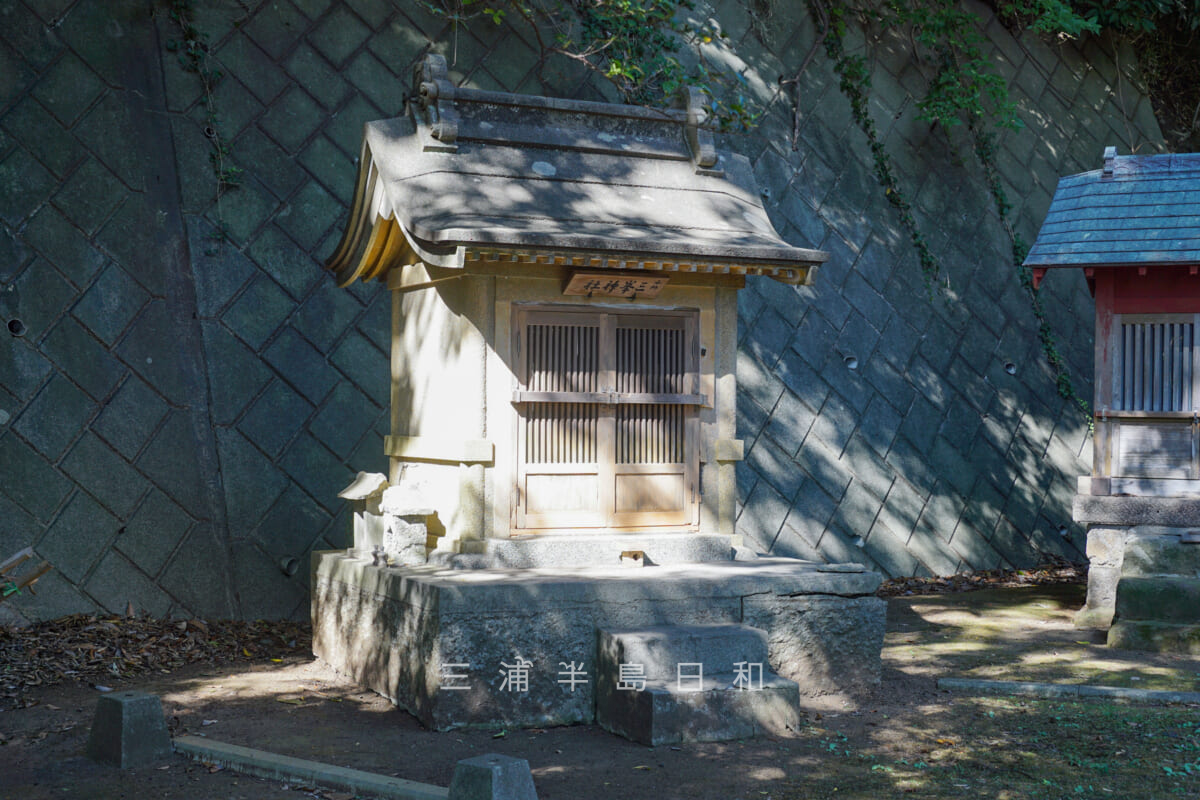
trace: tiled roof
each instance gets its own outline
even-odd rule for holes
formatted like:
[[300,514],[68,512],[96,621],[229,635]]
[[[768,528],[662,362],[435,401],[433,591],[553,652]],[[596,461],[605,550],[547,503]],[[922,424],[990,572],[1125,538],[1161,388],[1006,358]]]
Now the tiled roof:
[[1026,267],[1107,266],[1130,264],[1200,264],[1200,153],[1147,156],[1116,156],[1114,147],[1106,149],[1104,169],[1062,178],[1036,241],[1025,261]]
[[767,275],[791,282],[805,282],[811,269],[828,257],[823,251],[794,247],[780,238],[766,215],[750,163],[744,156],[717,152],[703,123],[706,112],[694,96],[686,109],[668,110],[511,94],[456,87],[445,79],[445,61],[430,55],[421,68],[407,116],[367,124],[355,198],[346,233],[327,266],[338,274],[339,283],[381,277],[393,266],[416,259],[435,267],[454,268],[481,252],[603,254],[642,268]]

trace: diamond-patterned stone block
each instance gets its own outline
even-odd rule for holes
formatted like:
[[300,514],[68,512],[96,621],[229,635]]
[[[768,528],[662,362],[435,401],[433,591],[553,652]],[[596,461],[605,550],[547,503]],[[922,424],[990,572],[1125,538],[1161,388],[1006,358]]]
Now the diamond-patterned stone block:
[[144,474],[164,493],[197,519],[212,519],[206,489],[208,482],[203,478],[206,474],[199,461],[200,455],[195,429],[189,414],[183,411],[173,411],[148,445],[141,453],[136,462],[137,468]]
[[366,40],[370,34],[370,29],[352,12],[342,6],[333,10],[316,29],[309,38],[310,43],[319,50],[335,67],[341,67],[351,54],[357,50]]
[[[255,97],[265,104],[270,104],[289,84],[288,78],[266,53],[257,46],[248,36],[238,33],[228,39],[217,52],[217,57],[231,75],[237,76]],[[287,2],[275,4],[259,17],[277,19],[275,10],[280,6],[287,6]]]
[[268,552],[299,557],[308,552],[330,523],[331,515],[295,485],[290,485],[263,517],[254,534],[261,547]]
[[315,182],[309,182],[295,195],[291,198],[287,206],[278,215],[277,224],[293,239],[309,252],[313,252],[333,223],[339,220],[343,210],[341,203]]
[[396,76],[368,50],[364,50],[349,63],[342,73],[360,92],[364,94],[389,117],[399,116],[403,112],[405,96],[408,90],[405,82]]
[[309,611],[306,601],[307,594],[301,580],[286,575],[280,566],[279,560],[293,556],[265,552],[251,542],[244,541],[233,544],[233,581],[240,587],[241,601],[245,607],[254,609],[265,618],[280,619],[307,618]]
[[50,460],[55,461],[78,435],[81,426],[86,426],[97,411],[97,407],[85,393],[60,374],[56,374],[38,394],[16,421],[12,427],[36,449]]
[[202,319],[215,317],[244,285],[258,273],[255,265],[230,243],[218,240],[219,232],[209,221],[201,217],[187,216],[186,221],[193,279],[195,287],[198,317]]
[[15,436],[10,434],[0,437],[0,491],[27,511],[43,521],[49,521],[71,489],[71,483],[31,448]]
[[27,97],[11,109],[3,118],[3,125],[7,131],[24,144],[34,156],[60,178],[83,158],[84,152],[73,136],[33,97]]
[[63,469],[76,484],[84,488],[121,519],[128,518],[150,484],[118,454],[94,434],[87,432],[74,446],[63,461]]
[[330,359],[334,365],[372,399],[379,407],[387,407],[390,397],[390,379],[387,365],[389,362],[387,354],[378,350],[364,337],[356,331],[346,336],[333,353]]
[[309,426],[311,433],[336,454],[344,459],[348,457],[362,436],[371,429],[382,412],[380,408],[376,406],[361,392],[348,383],[339,383]]
[[295,302],[269,277],[260,273],[246,288],[222,316],[222,321],[233,330],[236,335],[256,350],[260,349],[295,309]]
[[308,21],[289,0],[279,0],[268,5],[264,5],[251,21],[244,26],[249,36],[275,60],[284,58],[309,25]]
[[150,576],[156,576],[191,528],[193,521],[184,510],[174,503],[158,489],[152,489],[123,528],[119,529],[114,547],[129,558],[140,570]]
[[134,318],[149,298],[148,294],[119,266],[111,263],[100,275],[72,310],[72,314],[103,342],[111,346]]
[[271,378],[271,374],[258,355],[243,344],[221,324],[214,322],[203,322],[202,326],[211,401],[212,420],[218,424],[228,424],[234,421]]
[[321,270],[308,253],[293,241],[276,226],[266,228],[248,249],[248,253],[255,263],[269,274],[294,298],[298,300],[302,299],[315,282],[321,277]]
[[275,379],[255,401],[239,423],[239,430],[272,458],[277,457],[287,444],[306,423],[315,408],[281,380]]
[[285,328],[265,352],[265,359],[294,387],[312,403],[319,404],[337,382],[336,374],[329,366],[320,352],[291,328]]
[[28,150],[18,147],[0,159],[0,218],[15,228],[51,194],[56,180],[54,176],[34,158]]
[[332,487],[348,485],[353,473],[345,464],[309,434],[303,433],[286,450],[279,463],[298,484],[323,507],[327,510],[335,509],[341,502],[336,495],[341,490]]
[[299,85],[329,111],[334,111],[351,92],[352,88],[327,61],[323,56],[306,43],[303,43],[294,50],[285,63],[286,69]]
[[63,182],[53,198],[54,205],[75,225],[88,235],[93,234],[122,202],[127,192],[114,175],[96,159],[89,157]]
[[86,493],[77,492],[57,519],[37,544],[36,551],[52,563],[57,570],[74,583],[80,583],[88,569],[107,548],[109,542],[117,533],[120,522]]
[[110,613],[124,614],[131,605],[137,613],[159,618],[166,617],[172,603],[171,598],[150,579],[118,552],[110,550],[101,560],[84,587],[85,591]]
[[0,313],[5,321],[17,321],[24,326],[23,336],[32,341],[37,341],[69,305],[76,295],[75,289],[45,260],[37,259],[0,293]]
[[165,401],[144,382],[136,376],[130,375],[116,392],[107,402],[91,429],[127,459],[134,459],[167,413],[168,407]]
[[353,201],[352,193],[357,170],[354,162],[343,153],[325,136],[318,136],[308,145],[300,156],[300,161],[309,172],[343,204],[348,205]]
[[34,96],[64,125],[71,126],[101,93],[105,87],[98,77],[75,55],[68,52],[53,65],[38,81],[33,91]]
[[227,554],[225,537],[211,522],[200,522],[192,529],[173,555],[170,562],[158,580],[159,585],[169,586],[174,597],[178,600],[189,615],[212,618],[234,618],[238,616],[238,610],[229,591],[232,566]]

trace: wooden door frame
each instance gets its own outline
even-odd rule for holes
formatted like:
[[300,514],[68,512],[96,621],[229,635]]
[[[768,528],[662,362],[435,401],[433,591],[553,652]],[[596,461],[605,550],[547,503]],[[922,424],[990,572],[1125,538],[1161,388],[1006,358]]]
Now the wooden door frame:
[[[645,530],[697,532],[700,520],[700,407],[709,403],[700,393],[700,309],[694,307],[632,308],[597,304],[515,303],[511,306],[510,337],[517,388],[513,398],[513,485],[510,497],[510,535],[548,535],[582,533],[621,533]],[[529,382],[527,329],[531,317],[563,314],[565,319],[599,318],[599,356],[598,371],[601,393],[554,393],[564,395],[578,395],[578,401],[597,404],[600,426],[608,432],[597,437],[597,462],[600,491],[598,502],[606,519],[599,524],[576,527],[557,525],[541,527],[530,526],[520,513],[526,500],[523,483],[526,472],[526,438],[523,426],[527,418],[518,405],[523,401],[550,402],[538,393],[523,391]],[[659,523],[632,520],[626,525],[613,524],[617,518],[615,490],[618,471],[615,428],[616,406],[621,402],[635,404],[670,403],[692,408],[683,422],[684,450],[683,475],[684,509],[682,517],[676,511],[671,521]],[[675,318],[683,321],[686,395],[624,394],[616,392],[616,331],[621,317],[658,318]],[[625,465],[624,475],[641,472],[640,465]],[[650,516],[656,512],[631,512]]]

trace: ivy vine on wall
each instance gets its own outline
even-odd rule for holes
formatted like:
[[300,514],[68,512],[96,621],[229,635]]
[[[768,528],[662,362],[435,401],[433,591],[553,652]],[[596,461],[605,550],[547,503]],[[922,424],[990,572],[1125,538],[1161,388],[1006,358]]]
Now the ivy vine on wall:
[[696,86],[707,95],[715,126],[724,131],[749,131],[759,122],[764,111],[747,90],[745,78],[712,61],[705,53],[710,46],[721,46],[727,37],[715,24],[690,18],[696,4],[690,0],[588,0],[584,2],[527,2],[523,0],[422,0],[422,4],[431,12],[451,21],[455,25],[509,25],[536,43],[541,64],[554,57],[578,64],[610,83],[626,103],[651,106],[672,105],[683,86]]
[[[1012,206],[1005,193],[996,162],[997,129],[1020,129],[1021,124],[1006,84],[984,55],[985,40],[980,31],[980,19],[951,0],[891,0],[882,4],[825,4],[825,0],[808,0],[811,14],[824,33],[824,47],[838,77],[840,89],[850,102],[854,120],[866,136],[872,155],[875,175],[915,247],[926,285],[932,293],[938,285],[940,265],[918,223],[869,112],[870,70],[865,56],[847,53],[845,42],[849,20],[856,19],[864,26],[905,30],[912,41],[914,56],[931,71],[924,96],[916,99],[920,119],[945,128],[966,125],[1001,223],[1011,242],[1015,275],[1026,292],[1038,329],[1039,340],[1060,396],[1076,405],[1091,423],[1090,405],[1076,390],[1065,359],[1059,351],[1041,299],[1033,287],[1032,275],[1023,263],[1029,247],[1013,228],[1010,216]],[[1038,0],[1020,5],[1027,15],[1035,4],[1043,11],[1059,12],[1057,0]],[[1045,22],[1062,32],[1065,22]],[[1017,13],[1010,2],[1009,13]]]
[[168,13],[180,36],[168,40],[165,46],[168,51],[175,54],[182,68],[197,77],[201,85],[204,108],[204,134],[210,144],[208,157],[215,182],[215,194],[217,226],[212,238],[218,240],[228,239],[220,203],[223,194],[240,186],[243,170],[232,162],[230,144],[223,132],[214,94],[217,86],[223,78],[223,73],[213,65],[209,55],[207,35],[196,27],[191,0],[173,0]]

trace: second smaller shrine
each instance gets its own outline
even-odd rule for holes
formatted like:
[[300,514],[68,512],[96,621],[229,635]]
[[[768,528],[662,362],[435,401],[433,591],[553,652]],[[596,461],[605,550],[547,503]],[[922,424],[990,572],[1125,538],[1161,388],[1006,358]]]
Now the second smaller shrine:
[[1087,552],[1090,562],[1087,605],[1075,618],[1078,627],[1108,629],[1108,643],[1122,647],[1200,652],[1200,435],[1200,211],[1200,154],[1121,156],[1111,146],[1104,151],[1102,169],[1062,178],[1040,233],[1025,262],[1038,284],[1049,269],[1081,269],[1095,300],[1094,445],[1092,474],[1080,478],[1074,505],[1075,520],[1088,526]]

